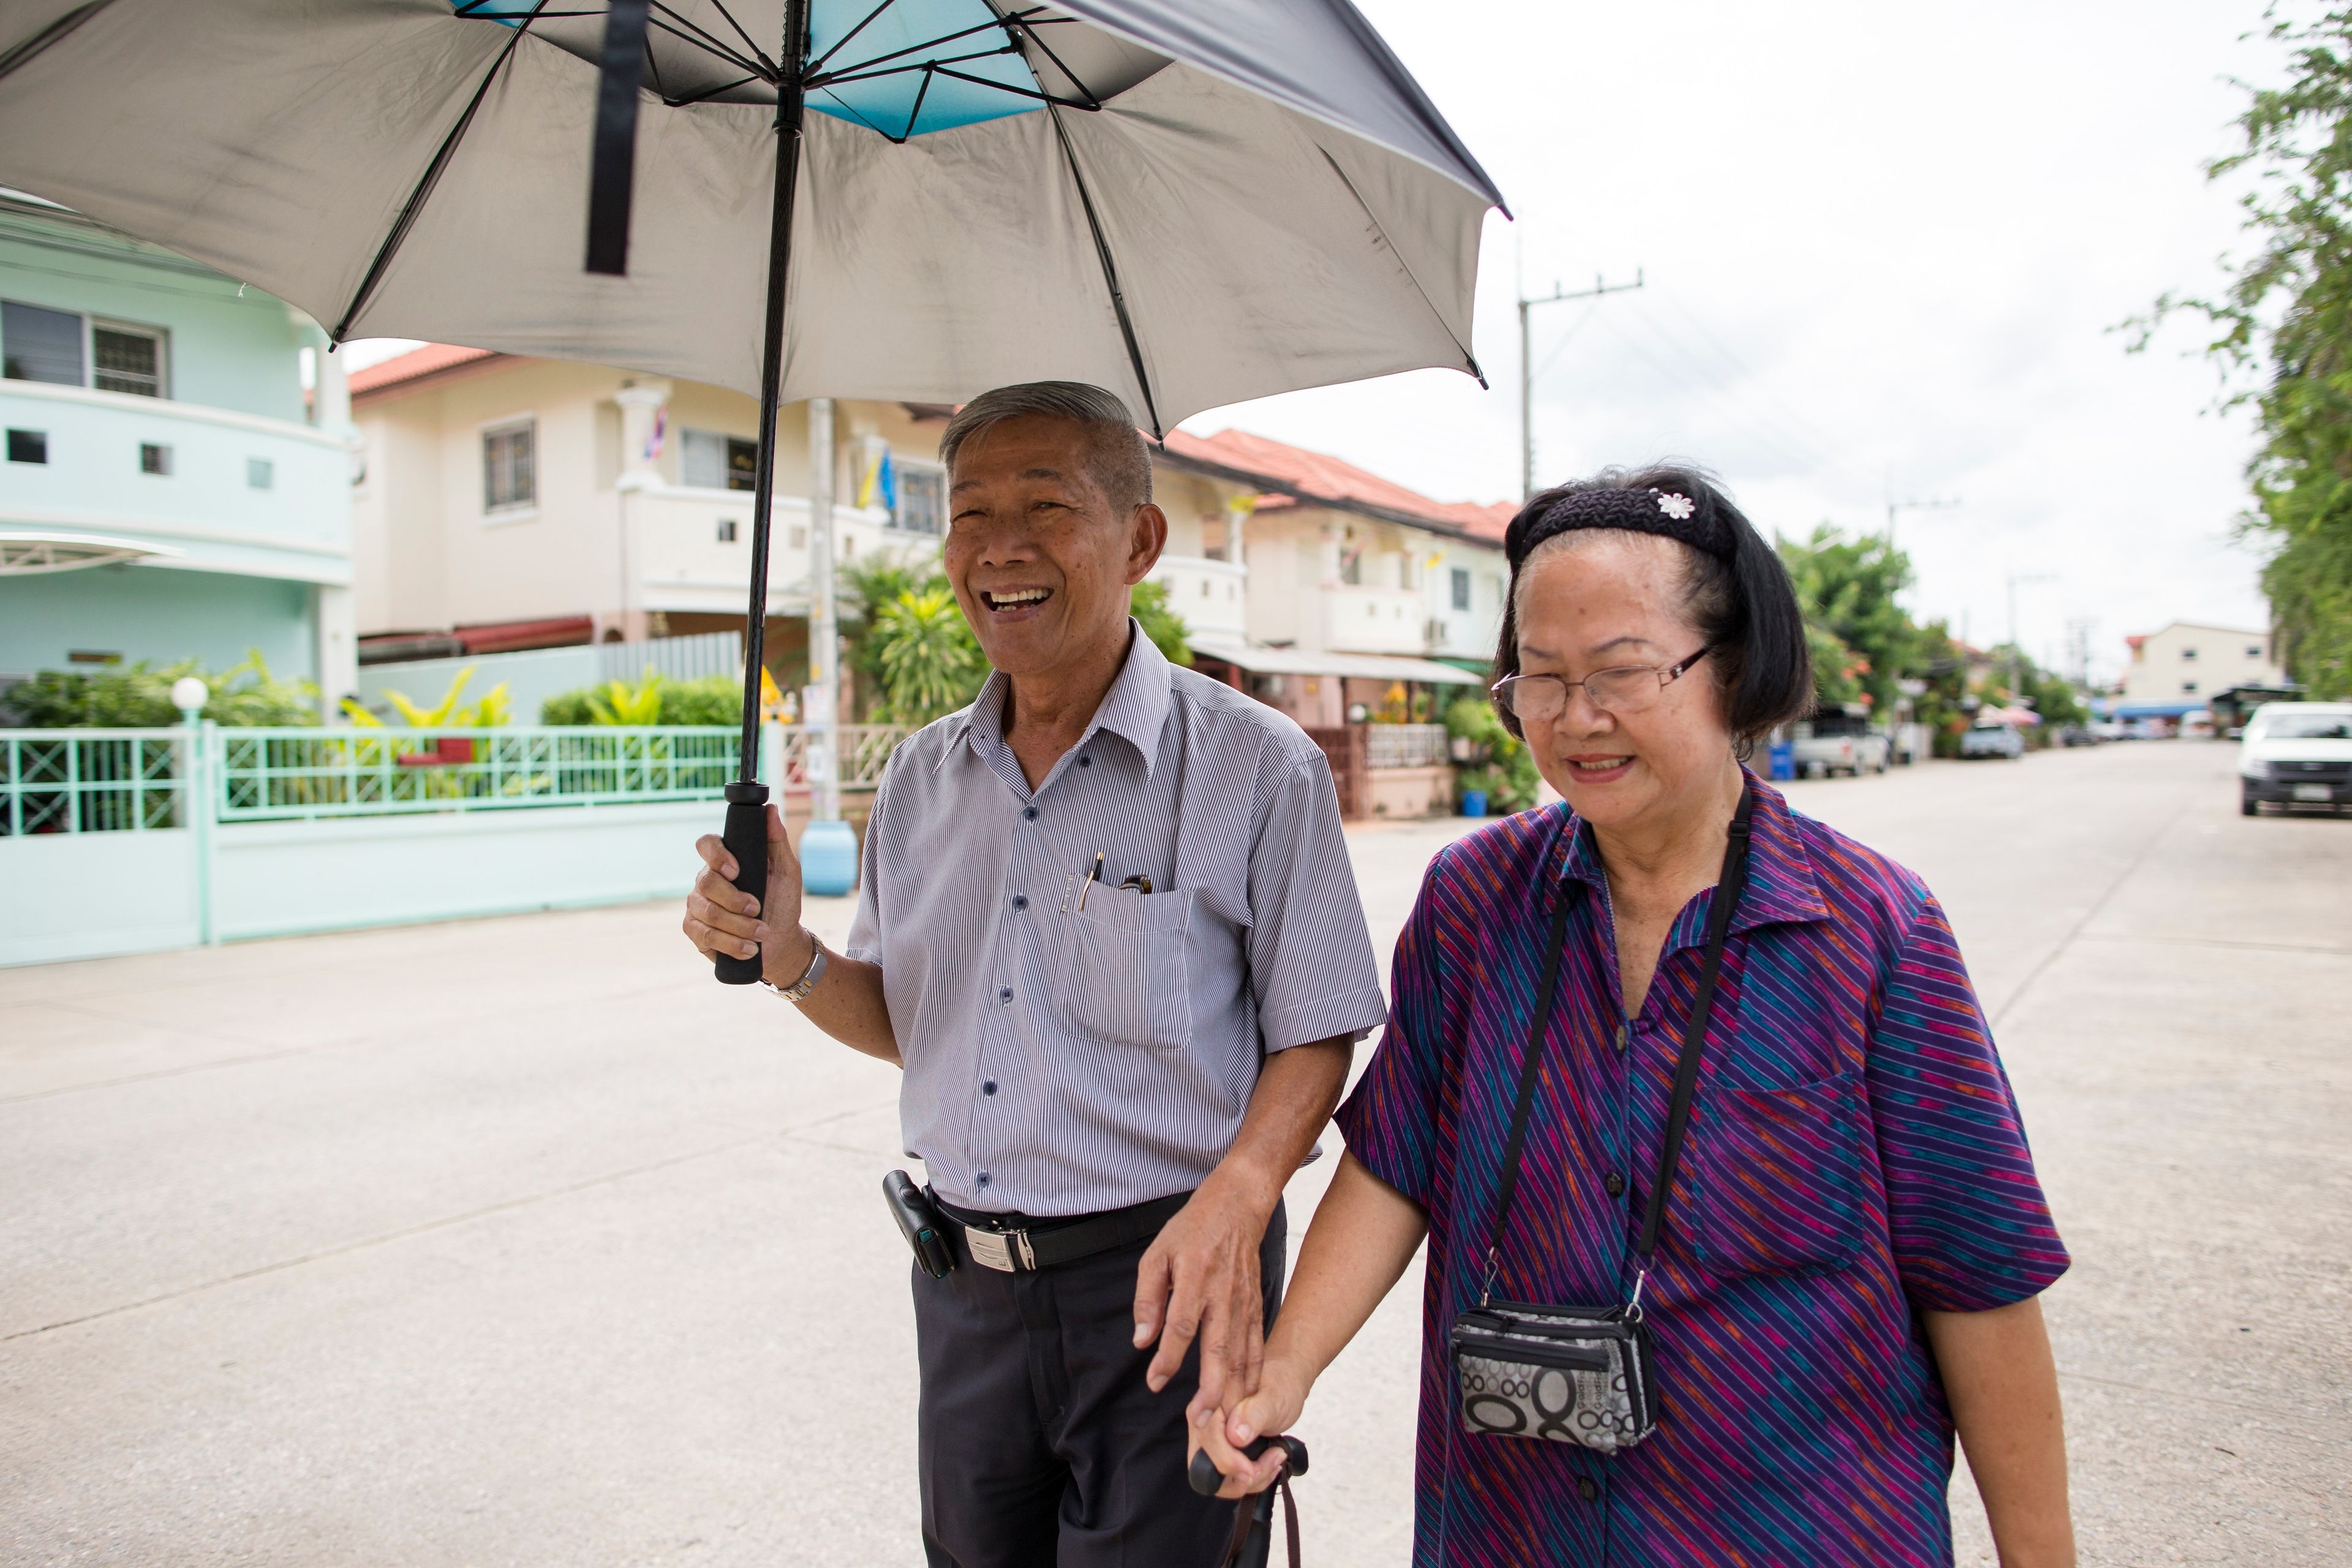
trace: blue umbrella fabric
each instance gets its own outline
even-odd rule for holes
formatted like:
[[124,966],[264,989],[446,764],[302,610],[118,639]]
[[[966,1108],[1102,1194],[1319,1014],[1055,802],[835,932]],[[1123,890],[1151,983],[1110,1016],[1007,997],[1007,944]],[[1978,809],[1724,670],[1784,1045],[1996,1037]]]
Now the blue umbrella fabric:
[[[335,335],[425,338],[761,389],[781,100],[801,94],[779,394],[954,402],[1006,381],[1078,378],[1118,390],[1157,431],[1208,405],[1429,365],[1466,369],[1480,221],[1498,193],[1389,49],[1346,0],[1063,0],[1050,7],[977,0],[812,0],[795,52],[783,45],[790,0],[0,0],[0,182],[58,201],[297,302]],[[642,16],[625,276],[583,269],[603,63],[616,10]]]

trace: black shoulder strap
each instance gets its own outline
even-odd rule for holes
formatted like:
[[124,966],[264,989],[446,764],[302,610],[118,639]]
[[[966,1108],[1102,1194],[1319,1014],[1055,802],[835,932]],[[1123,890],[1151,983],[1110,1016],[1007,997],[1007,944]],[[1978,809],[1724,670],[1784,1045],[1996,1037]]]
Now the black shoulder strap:
[[1710,1024],[1721,959],[1730,923],[1745,886],[1753,802],[1753,790],[1745,790],[1730,826],[1725,861],[1710,910],[1709,929],[1699,985],[1683,1038],[1657,1171],[1649,1193],[1644,1219],[1636,1246],[1636,1257],[1646,1261],[1654,1252],[1665,1205],[1685,1134],[1705,1039]]
[[[1730,826],[1725,860],[1710,910],[1708,937],[1698,991],[1683,1040],[1657,1175],[1653,1184],[1637,1253],[1645,1259],[1654,1248],[1667,1190],[1677,1164],[1696,1083],[1701,1048],[1709,1025],[1723,946],[1745,882],[1754,792],[1744,791]],[[1557,885],[1533,1026],[1522,1059],[1502,1168],[1483,1300],[1490,1295],[1502,1237],[1512,1205],[1542,1056],[1541,1047],[1552,1013],[1570,904]]]

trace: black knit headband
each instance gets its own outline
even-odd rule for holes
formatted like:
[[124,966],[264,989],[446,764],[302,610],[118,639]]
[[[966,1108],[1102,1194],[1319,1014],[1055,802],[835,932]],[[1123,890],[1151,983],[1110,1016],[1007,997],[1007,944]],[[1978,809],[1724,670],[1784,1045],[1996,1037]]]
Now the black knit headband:
[[1562,497],[1534,517],[1523,512],[1507,534],[1507,555],[1516,568],[1537,545],[1560,533],[1584,529],[1612,529],[1663,535],[1727,562],[1735,555],[1734,536],[1711,506],[1703,509],[1698,499],[1672,489],[1612,488],[1583,490]]

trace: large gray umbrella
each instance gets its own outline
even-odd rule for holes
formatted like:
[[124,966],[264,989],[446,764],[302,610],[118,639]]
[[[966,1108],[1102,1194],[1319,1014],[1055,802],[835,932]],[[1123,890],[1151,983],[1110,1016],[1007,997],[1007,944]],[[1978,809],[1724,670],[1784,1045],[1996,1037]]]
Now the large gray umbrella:
[[[959,402],[992,384],[1043,378],[1091,381],[1120,392],[1157,431],[1215,405],[1429,365],[1476,370],[1468,348],[1480,222],[1500,195],[1391,53],[1344,0],[0,0],[0,182],[58,201],[296,302],[342,338],[397,335],[623,366],[755,391],[761,398],[740,783],[730,786],[730,835],[750,889],[764,885],[763,790],[752,784],[776,408],[816,395]],[[756,963],[721,963],[723,978],[756,978]]]

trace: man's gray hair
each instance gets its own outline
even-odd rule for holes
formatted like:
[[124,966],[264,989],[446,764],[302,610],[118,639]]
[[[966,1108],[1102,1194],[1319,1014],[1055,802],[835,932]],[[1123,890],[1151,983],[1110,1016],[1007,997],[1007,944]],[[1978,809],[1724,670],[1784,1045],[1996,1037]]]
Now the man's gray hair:
[[1105,389],[1087,384],[1054,381],[1015,384],[987,391],[959,409],[949,422],[938,449],[940,460],[951,468],[959,449],[971,437],[1001,423],[1016,418],[1034,417],[1058,419],[1079,426],[1087,435],[1087,459],[1089,471],[1119,515],[1152,500],[1152,477],[1148,447],[1122,398]]

